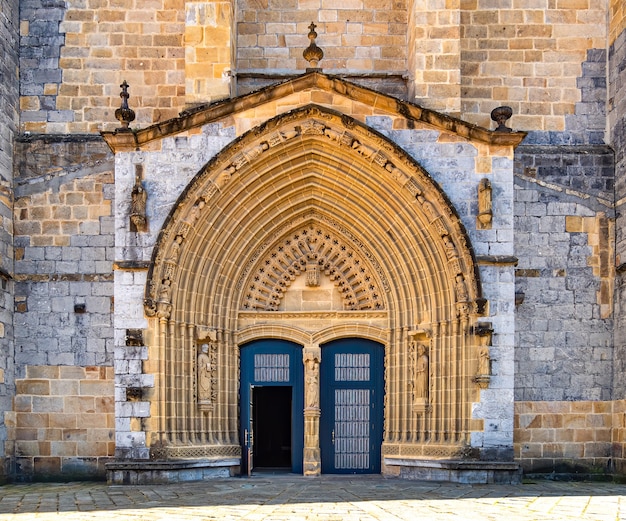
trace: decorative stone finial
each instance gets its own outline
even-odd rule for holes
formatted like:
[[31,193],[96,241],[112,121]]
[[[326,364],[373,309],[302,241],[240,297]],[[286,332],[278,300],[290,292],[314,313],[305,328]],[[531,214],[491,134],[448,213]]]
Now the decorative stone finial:
[[505,122],[511,117],[513,112],[511,107],[507,106],[500,106],[491,111],[491,119],[499,125],[495,130],[497,132],[512,132],[511,128],[506,127]]
[[317,34],[315,31],[316,25],[312,21],[309,27],[308,39],[310,39],[310,43],[308,47],[303,51],[303,57],[310,63],[310,68],[307,68],[307,71],[314,70],[320,70],[318,67],[318,62],[323,58],[324,54],[321,48],[317,46],[315,41]]
[[115,111],[115,116],[120,122],[122,126],[119,130],[129,130],[129,123],[135,119],[135,112],[129,108],[128,104],[128,100],[129,96],[128,91],[129,86],[125,79],[120,86],[122,90],[120,94],[122,100],[120,108]]

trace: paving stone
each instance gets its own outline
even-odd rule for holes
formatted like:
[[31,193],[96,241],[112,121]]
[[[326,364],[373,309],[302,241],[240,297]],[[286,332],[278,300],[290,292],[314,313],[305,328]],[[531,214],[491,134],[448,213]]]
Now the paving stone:
[[537,481],[516,486],[502,485],[468,485],[387,479],[379,476],[324,476],[317,478],[288,475],[259,474],[249,478],[234,478],[177,485],[129,486],[112,486],[94,482],[15,484],[0,487],[0,518],[7,521],[28,519],[45,521],[62,518],[66,521],[92,519],[125,520],[191,520],[302,521],[306,520],[343,521],[455,520],[471,521],[486,520],[531,521],[541,520],[560,521],[614,521],[626,519],[626,489],[622,485],[607,483]]

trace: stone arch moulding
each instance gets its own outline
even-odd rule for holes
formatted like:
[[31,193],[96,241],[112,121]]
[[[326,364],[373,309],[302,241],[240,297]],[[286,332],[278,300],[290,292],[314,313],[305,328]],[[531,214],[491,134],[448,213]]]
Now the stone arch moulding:
[[[370,171],[379,178],[379,183],[390,183],[410,201],[416,224],[424,226],[427,230],[425,234],[439,254],[444,251],[447,261],[443,268],[455,281],[460,274],[468,293],[456,301],[470,312],[480,307],[482,298],[477,265],[467,234],[451,203],[441,188],[423,168],[399,147],[377,132],[350,117],[321,106],[309,105],[274,118],[247,132],[223,150],[200,171],[179,197],[163,226],[155,245],[149,270],[145,298],[145,311],[148,316],[170,316],[172,300],[172,288],[182,252],[191,241],[188,234],[199,238],[198,228],[205,222],[201,217],[229,192],[229,185],[240,186],[245,174],[263,168],[259,163],[272,156],[282,162],[287,154],[277,154],[282,149],[294,149],[295,154],[303,154],[306,141],[315,142],[345,157],[344,161],[363,163],[363,170]],[[333,217],[325,217],[328,223]],[[247,201],[238,201],[243,206]]]
[[[478,269],[466,230],[442,189],[418,163],[382,135],[350,117],[314,104],[280,115],[247,132],[213,158],[186,187],[164,224],[154,248],[146,288],[144,307],[153,331],[158,407],[153,441],[170,456],[182,457],[187,453],[231,456],[239,451],[237,408],[238,344],[255,336],[299,338],[322,342],[343,336],[374,335],[385,340],[386,411],[383,453],[450,457],[465,454],[470,442],[471,403],[478,398],[476,387],[471,380],[477,361],[474,326],[483,306]],[[217,371],[217,399],[212,411],[200,411],[193,406],[194,395],[177,390],[177,374],[192,374],[197,327],[214,330]],[[285,293],[296,278],[307,277],[307,284],[323,273],[341,296],[342,308],[302,314],[281,308]],[[424,407],[414,408],[410,366],[415,342],[427,344],[430,357],[429,387]],[[303,323],[298,333],[292,324]]]

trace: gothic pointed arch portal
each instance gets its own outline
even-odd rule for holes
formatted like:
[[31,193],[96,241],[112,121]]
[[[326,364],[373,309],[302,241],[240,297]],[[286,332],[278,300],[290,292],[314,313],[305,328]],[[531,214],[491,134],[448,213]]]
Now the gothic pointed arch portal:
[[[384,345],[385,407],[382,455],[459,457],[467,453],[471,443],[471,404],[479,399],[473,376],[477,373],[479,342],[474,332],[482,301],[478,272],[468,237],[460,220],[440,187],[412,158],[381,135],[349,117],[319,106],[308,106],[277,117],[243,135],[209,162],[187,186],[162,228],[154,250],[146,288],[145,309],[150,321],[157,408],[150,443],[154,457],[241,456],[238,409],[239,345],[253,340],[274,338],[291,341],[303,346],[303,361],[319,360],[322,344],[341,338],[361,337]],[[315,404],[309,403],[310,415],[305,414],[305,453],[313,459],[304,466],[315,473]]]

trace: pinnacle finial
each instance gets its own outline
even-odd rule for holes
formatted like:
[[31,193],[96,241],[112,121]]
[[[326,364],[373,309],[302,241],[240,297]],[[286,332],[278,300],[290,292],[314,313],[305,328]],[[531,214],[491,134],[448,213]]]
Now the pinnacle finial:
[[315,29],[317,27],[315,23],[311,22],[309,29],[308,37],[310,41],[309,45],[303,52],[303,56],[309,63],[311,68],[307,68],[307,71],[312,70],[320,70],[318,67],[318,62],[323,58],[324,54],[321,48],[317,47],[315,40],[317,36]]
[[492,110],[491,115],[491,119],[499,125],[495,130],[497,132],[506,132],[504,133],[512,132],[512,129],[506,126],[505,123],[507,120],[511,118],[513,112],[511,107],[507,106],[501,106]]
[[121,90],[120,96],[122,99],[120,108],[115,111],[115,117],[119,120],[122,125],[119,130],[130,130],[129,125],[135,118],[135,112],[129,108],[128,101],[129,96],[128,90],[129,86],[125,79],[120,86]]

